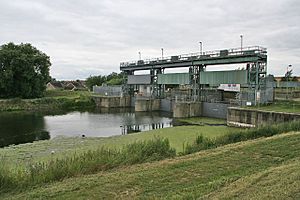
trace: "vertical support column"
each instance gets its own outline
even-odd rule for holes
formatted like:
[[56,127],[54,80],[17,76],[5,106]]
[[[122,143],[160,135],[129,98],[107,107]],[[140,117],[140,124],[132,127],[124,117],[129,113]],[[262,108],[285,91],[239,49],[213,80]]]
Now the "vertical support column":
[[123,71],[123,76],[122,87],[122,91],[123,95],[127,95],[132,96],[134,95],[133,89],[133,86],[132,85],[128,85],[128,81],[127,76],[130,75],[134,75],[134,71]]
[[248,74],[248,88],[247,97],[247,101],[253,101],[253,96],[254,98],[254,105],[258,104],[257,103],[257,93],[259,86],[258,84],[259,80],[259,69],[258,62],[254,62],[249,65]]
[[[161,85],[161,97],[164,98],[165,98],[165,84]],[[161,69],[161,74],[164,74],[164,68]]]
[[162,69],[160,68],[156,69],[152,69],[151,78],[152,76],[152,82],[153,92],[153,96],[156,98],[160,98],[162,95],[162,85],[159,85],[158,82],[158,74],[161,74],[162,73]]
[[261,101],[261,99],[259,98],[263,97],[262,94],[263,96],[262,90],[265,89],[266,85],[266,78],[265,80],[266,74],[266,62],[258,61],[256,62],[251,64],[251,66],[248,70],[248,78],[249,92],[254,91],[254,104],[256,105],[260,103]]
[[256,105],[260,102],[257,102],[258,100],[259,83],[259,64],[257,61],[255,64],[256,68],[255,73],[255,105]]
[[155,96],[155,71],[152,67],[152,69],[150,69],[151,83],[151,97]]
[[200,73],[201,67],[199,66],[191,66],[189,70],[190,76],[190,83],[192,87],[192,92],[191,97],[192,95],[192,99],[195,103],[195,101],[199,100],[200,91],[199,93],[200,87]]
[[204,92],[203,89],[204,91],[204,86],[200,84],[201,82],[200,77],[200,73],[204,71],[205,71],[206,66],[204,65],[200,65],[199,68],[199,98],[200,96],[199,100],[202,101],[206,100],[204,98]]

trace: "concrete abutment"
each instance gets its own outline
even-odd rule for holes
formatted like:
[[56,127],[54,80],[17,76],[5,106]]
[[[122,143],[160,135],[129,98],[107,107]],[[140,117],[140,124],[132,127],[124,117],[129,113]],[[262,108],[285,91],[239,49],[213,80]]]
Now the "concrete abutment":
[[134,107],[136,112],[142,112],[161,111],[172,112],[174,118],[199,117],[207,117],[220,118],[227,119],[227,125],[237,127],[258,127],[269,124],[273,124],[292,121],[296,120],[300,120],[300,114],[293,113],[275,112],[258,110],[236,107],[229,107],[229,104],[216,103],[200,102],[176,102],[171,100],[165,99],[142,99],[130,97],[120,97],[94,96],[93,98],[97,106],[97,107],[112,108],[117,108]]

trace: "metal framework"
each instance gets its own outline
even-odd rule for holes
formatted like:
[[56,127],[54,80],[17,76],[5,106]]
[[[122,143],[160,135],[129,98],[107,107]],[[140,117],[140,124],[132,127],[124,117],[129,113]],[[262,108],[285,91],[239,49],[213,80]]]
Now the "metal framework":
[[[212,65],[239,64],[247,64],[246,68],[248,75],[248,88],[255,93],[255,101],[256,99],[257,91],[265,86],[264,79],[267,72],[267,49],[259,46],[253,46],[249,47],[229,49],[194,53],[149,59],[126,62],[120,62],[120,70],[124,72],[128,75],[134,75],[134,72],[140,70],[150,70],[152,90],[153,97],[162,97],[165,85],[158,84],[158,74],[164,74],[164,69],[169,68],[187,67],[189,69],[190,79],[190,83],[192,90],[192,95],[194,100],[199,100],[200,93],[204,86],[200,84],[200,72],[205,70],[207,66]],[[124,91],[130,91],[131,85],[126,86],[126,81],[124,81]]]

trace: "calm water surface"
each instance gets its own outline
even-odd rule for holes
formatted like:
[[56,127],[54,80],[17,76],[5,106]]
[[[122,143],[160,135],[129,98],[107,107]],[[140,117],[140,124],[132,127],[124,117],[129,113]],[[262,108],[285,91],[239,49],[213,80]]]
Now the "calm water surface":
[[65,113],[39,113],[17,112],[12,112],[0,113],[0,147],[6,146],[12,144],[17,144],[31,142],[37,140],[50,139],[59,136],[80,136],[84,135],[87,137],[106,137],[115,135],[128,134],[135,132],[145,131],[160,128],[171,127],[173,121],[169,113],[155,112],[148,112],[136,113],[129,110],[122,110],[118,109],[110,110],[105,109],[100,110],[86,111],[76,111]]

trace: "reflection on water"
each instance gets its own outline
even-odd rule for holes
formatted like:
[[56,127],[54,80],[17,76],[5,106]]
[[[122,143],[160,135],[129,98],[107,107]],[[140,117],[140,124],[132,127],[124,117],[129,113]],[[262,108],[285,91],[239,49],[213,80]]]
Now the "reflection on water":
[[122,128],[122,135],[133,133],[144,131],[159,129],[168,127],[172,127],[172,122],[168,122],[170,123],[155,123],[151,124],[135,125],[127,125],[121,126]]
[[97,110],[54,113],[28,113],[22,112],[0,113],[0,147],[6,146],[12,144],[18,144],[30,142],[37,140],[49,139],[60,135],[67,136],[79,136],[84,135],[88,137],[105,137],[115,135],[127,134],[172,126],[172,119],[169,113],[153,112],[142,112],[136,113],[129,109],[95,109]]
[[43,117],[37,114],[27,113],[0,113],[0,147],[6,146],[12,144],[19,144],[23,143],[30,142],[37,140],[49,139],[50,137],[49,132],[45,131],[44,126],[45,128],[45,122]]

